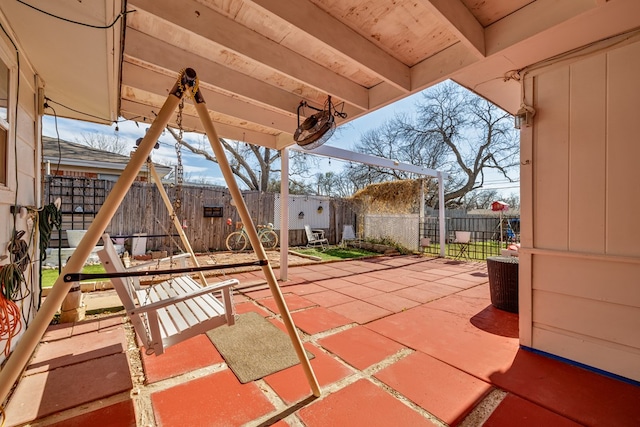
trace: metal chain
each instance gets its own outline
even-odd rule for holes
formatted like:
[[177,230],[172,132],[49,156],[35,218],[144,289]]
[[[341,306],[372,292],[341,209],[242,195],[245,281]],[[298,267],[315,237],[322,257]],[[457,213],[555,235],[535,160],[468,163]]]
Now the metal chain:
[[183,124],[182,126],[184,103],[184,99],[181,99],[179,106],[177,117],[177,123],[179,130],[178,138],[176,141],[175,147],[177,162],[175,173],[176,183],[176,197],[174,203],[174,214],[180,217],[181,202],[182,198],[183,170],[181,151],[181,144],[183,136]]
[[[153,198],[154,192],[148,190],[143,193],[146,199],[146,212],[150,213],[153,212]],[[147,179],[145,183],[143,188],[149,189],[152,185],[151,172],[150,172],[152,163],[151,156],[149,156],[146,161],[147,173]],[[152,230],[152,225],[150,216],[148,213],[145,217],[144,229],[148,230]],[[133,256],[132,252],[129,256]]]

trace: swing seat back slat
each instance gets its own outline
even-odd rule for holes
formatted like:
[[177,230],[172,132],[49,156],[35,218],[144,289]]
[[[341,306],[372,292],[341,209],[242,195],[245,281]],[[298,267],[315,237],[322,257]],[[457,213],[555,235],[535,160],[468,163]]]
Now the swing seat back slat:
[[[188,275],[175,277],[148,287],[140,287],[134,277],[111,278],[112,282],[124,306],[138,336],[141,340],[148,353],[162,354],[165,348],[222,325],[233,325],[235,320],[234,310],[231,297],[231,287],[239,284],[238,279],[231,279],[204,287]],[[98,254],[107,272],[114,273],[127,271],[123,265],[108,235],[103,235],[104,247]]]

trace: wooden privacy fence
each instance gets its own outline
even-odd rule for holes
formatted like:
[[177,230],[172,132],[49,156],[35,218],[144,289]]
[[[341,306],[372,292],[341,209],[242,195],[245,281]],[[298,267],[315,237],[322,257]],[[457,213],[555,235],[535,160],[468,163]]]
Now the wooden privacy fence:
[[[227,189],[223,187],[183,185],[181,191],[180,217],[183,221],[184,230],[194,250],[200,252],[226,250],[225,241],[228,234],[235,230],[235,223],[240,220],[237,210],[231,203],[232,199]],[[112,237],[127,236],[142,233],[155,237],[147,237],[146,249],[175,251],[180,240],[177,236],[168,211],[154,183],[134,182],[106,230]],[[62,203],[62,232],[53,231],[49,247],[56,249],[61,238],[60,247],[68,247],[66,230],[87,230],[115,183],[107,180],[78,177],[47,177],[44,190],[44,204],[52,203],[60,196]],[[342,199],[332,199],[330,203],[330,225],[324,232],[332,245],[341,241],[343,225],[351,223],[357,231],[358,221],[352,202]],[[274,193],[247,191],[242,194],[255,224],[274,223]],[[305,230],[289,230],[289,246],[302,246],[306,244]],[[176,196],[176,186],[164,184],[164,188],[173,203]],[[279,224],[274,224],[277,232],[280,237]],[[227,218],[231,219],[232,225],[227,225]]]
[[[356,233],[364,238],[388,238],[410,249],[418,249],[419,237],[429,237],[434,243],[439,241],[438,218],[426,218],[424,224],[419,224],[419,218],[414,214],[395,215],[389,214],[364,213],[361,205],[351,199],[329,199],[329,225],[323,230],[331,245],[341,242],[344,225],[352,225]],[[235,230],[235,225],[239,218],[237,210],[231,203],[231,196],[225,187],[182,185],[182,201],[179,217],[183,220],[184,230],[194,250],[200,252],[226,250],[225,241],[229,233]],[[176,234],[168,211],[154,183],[134,182],[106,231],[113,237],[147,233],[147,238],[147,250],[178,251],[179,237],[168,237]],[[66,230],[87,230],[115,183],[107,180],[81,177],[46,177],[44,193],[44,203],[53,203],[56,198],[61,197],[62,227],[60,237],[55,229],[50,242],[50,248],[57,248],[59,238],[62,247],[68,247]],[[472,217],[461,211],[448,211],[446,228],[449,235],[454,230],[465,230],[474,232],[473,239],[500,240],[500,217],[482,218]],[[248,191],[242,193],[254,224],[273,223],[280,238],[279,222],[275,224],[276,194]],[[304,228],[289,230],[289,247],[307,245]],[[503,221],[512,221],[503,227],[504,240],[511,238],[506,234],[511,230],[519,237],[519,220],[505,217]],[[173,202],[176,196],[176,186],[164,184],[165,189]],[[299,215],[290,207],[289,216]],[[227,224],[227,218],[231,219],[232,226]]]

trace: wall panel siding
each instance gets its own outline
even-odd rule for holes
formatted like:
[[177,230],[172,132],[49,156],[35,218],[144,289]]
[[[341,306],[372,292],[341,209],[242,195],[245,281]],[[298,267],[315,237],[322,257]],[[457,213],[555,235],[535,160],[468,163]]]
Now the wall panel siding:
[[568,155],[568,140],[569,96],[568,89],[569,73],[567,69],[561,69],[537,77],[536,94],[536,102],[541,106],[536,114],[537,124],[534,143],[534,153],[535,159],[533,163],[535,184],[534,193],[534,214],[536,218],[536,225],[534,229],[534,246],[550,249],[567,249],[568,227],[567,223],[568,209],[567,195],[568,189],[568,175],[567,171]]
[[[534,290],[538,290],[610,303],[636,307],[640,307],[640,294],[637,281],[627,280],[632,277],[640,277],[640,264],[626,263],[622,262],[614,263],[605,259],[599,260],[553,256],[534,255],[533,260],[533,275],[536,279],[534,283]],[[603,323],[606,319],[592,319]]]
[[531,315],[524,310],[520,324],[525,345],[639,381],[640,375],[640,223],[640,180],[637,101],[640,97],[640,43],[631,44],[542,70],[529,77],[534,86],[536,116],[533,130],[532,187],[533,210],[532,223],[533,245],[529,248],[523,245],[525,255],[530,254],[531,268],[521,269],[520,284],[531,296]]
[[[9,214],[10,206],[16,203],[22,206],[39,206],[38,194],[39,180],[39,154],[37,148],[39,139],[36,133],[38,116],[35,105],[35,90],[33,84],[35,77],[24,55],[20,57],[21,65],[19,79],[17,74],[18,68],[14,62],[15,52],[13,47],[3,35],[0,39],[0,55],[13,72],[10,78],[9,121],[9,134],[7,144],[7,185],[0,189],[0,208],[9,215],[10,220],[0,225],[0,257],[9,256],[7,247],[14,232],[25,231],[25,235],[22,239],[28,243],[30,252],[34,257],[32,261],[38,257],[37,241],[29,240],[33,224],[26,217],[16,216],[14,225],[13,217]],[[11,349],[15,348],[25,331],[25,326],[30,324],[36,313],[39,284],[37,262],[31,263],[31,273],[28,269],[24,271],[25,282],[21,283],[22,294],[27,296],[17,303],[21,308],[22,326],[11,342]],[[0,338],[0,350],[4,350],[7,341]],[[4,352],[0,351],[0,365],[6,359]],[[16,118],[15,113],[15,101],[19,99]],[[3,258],[0,263],[4,265],[11,261]],[[20,83],[18,91],[18,80]]]
[[640,324],[640,307],[609,303],[591,299],[571,296],[544,291],[534,290],[533,299],[533,318],[534,324],[542,324],[581,335],[586,338],[591,337],[631,347],[640,348]]
[[573,251],[603,253],[605,245],[605,171],[606,97],[606,60],[601,56],[582,61],[570,67],[570,127],[569,166],[569,249]]
[[607,253],[612,254],[640,256],[640,246],[638,242],[640,235],[640,191],[638,187],[640,183],[640,169],[639,165],[640,153],[639,123],[640,119],[638,104],[640,96],[640,43],[636,43],[613,51],[608,54],[608,66],[607,85],[608,89],[607,106],[607,200]]
[[555,331],[542,328],[536,328],[533,333],[533,339],[535,340],[537,349],[554,354],[559,354],[568,359],[601,369],[605,371],[619,374],[637,372],[639,368],[638,361],[640,354],[637,349],[614,345],[610,342],[587,339],[583,336],[568,334],[564,331]]

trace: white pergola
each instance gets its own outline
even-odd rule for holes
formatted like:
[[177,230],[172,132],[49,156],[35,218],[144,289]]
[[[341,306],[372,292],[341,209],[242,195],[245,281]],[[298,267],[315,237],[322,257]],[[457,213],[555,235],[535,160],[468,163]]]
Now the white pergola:
[[[288,243],[288,214],[289,208],[288,204],[289,172],[289,154],[290,150],[318,156],[337,159],[407,172],[422,176],[434,177],[438,179],[439,214],[440,256],[445,257],[445,238],[446,240],[444,197],[444,180],[448,178],[448,174],[440,171],[367,154],[347,150],[327,145],[323,145],[312,150],[307,150],[295,145],[281,150],[281,201],[281,224],[280,229],[287,231],[281,234],[280,246],[281,250],[280,269],[280,280],[287,280],[288,273],[287,256],[289,247]],[[424,218],[424,192],[422,187],[420,209],[420,218]]]

